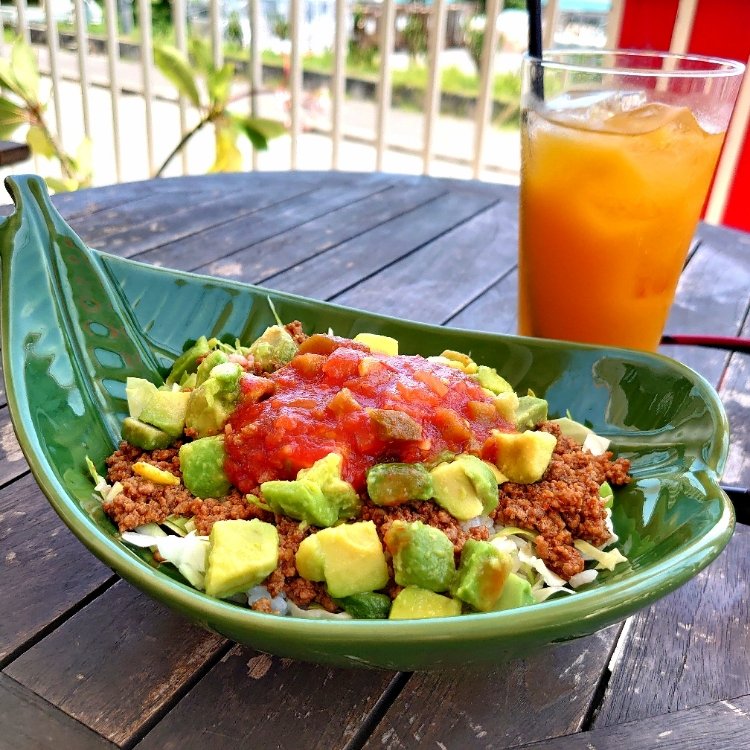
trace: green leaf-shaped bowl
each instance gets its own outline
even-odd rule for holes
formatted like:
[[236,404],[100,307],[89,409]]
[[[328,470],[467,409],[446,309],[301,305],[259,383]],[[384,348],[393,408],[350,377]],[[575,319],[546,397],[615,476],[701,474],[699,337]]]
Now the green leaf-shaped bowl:
[[[7,180],[17,211],[0,226],[2,258],[2,355],[10,409],[17,435],[37,482],[65,523],[97,557],[143,591],[205,627],[260,650],[310,661],[403,669],[424,668],[500,660],[548,643],[585,635],[625,617],[681,585],[714,559],[728,542],[734,526],[733,508],[716,483],[727,453],[727,421],[716,393],[698,374],[664,357],[646,353],[445,329],[398,320],[235,283],[148,266],[88,249],[58,215],[38,177]],[[265,615],[208,597],[119,541],[116,531],[93,498],[83,459],[88,454],[99,467],[118,442],[120,423],[125,414],[124,383],[126,376],[159,377],[187,344],[202,334],[249,341],[272,322],[269,297],[283,320],[300,319],[308,332],[329,329],[347,337],[363,330],[395,336],[406,353],[436,354],[446,348],[471,352],[478,361],[497,367],[519,390],[529,388],[548,399],[552,415],[563,415],[567,409],[611,440],[617,453],[632,459],[635,482],[617,494],[613,521],[628,561],[573,596],[514,611],[412,621],[311,621]]]

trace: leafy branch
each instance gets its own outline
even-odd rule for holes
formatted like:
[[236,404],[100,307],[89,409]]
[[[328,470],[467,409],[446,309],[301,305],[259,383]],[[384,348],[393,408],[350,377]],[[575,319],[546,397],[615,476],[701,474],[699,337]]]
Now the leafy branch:
[[194,69],[183,54],[173,47],[162,45],[154,45],[154,62],[162,73],[200,114],[199,122],[182,137],[156,172],[155,177],[161,176],[168,165],[195,135],[208,125],[213,125],[215,137],[215,159],[210,172],[242,171],[242,156],[237,144],[240,134],[246,137],[257,150],[266,150],[270,139],[284,134],[286,130],[282,123],[274,120],[239,115],[230,111],[228,107],[231,102],[231,85],[235,70],[231,62],[218,67],[214,66],[209,46],[200,39],[192,39],[190,43],[190,55],[193,61]]
[[40,78],[38,68],[31,47],[20,37],[14,41],[9,59],[0,59],[0,135],[0,139],[11,138],[20,127],[28,125],[26,141],[34,155],[59,161],[62,178],[52,177],[45,178],[49,187],[57,192],[73,190],[91,185],[92,169],[91,142],[84,138],[74,157],[65,151],[57,136],[48,125],[45,118],[47,103],[40,100]]

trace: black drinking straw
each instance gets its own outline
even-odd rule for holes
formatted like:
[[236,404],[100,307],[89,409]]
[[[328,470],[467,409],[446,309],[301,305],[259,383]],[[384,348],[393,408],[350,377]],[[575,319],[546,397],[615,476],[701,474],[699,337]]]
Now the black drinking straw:
[[532,64],[531,69],[531,87],[534,94],[539,100],[544,100],[544,93],[543,70],[541,63],[543,55],[542,44],[542,29],[541,0],[526,0],[528,14],[529,30],[529,36],[528,55],[534,61],[538,61],[538,64]]

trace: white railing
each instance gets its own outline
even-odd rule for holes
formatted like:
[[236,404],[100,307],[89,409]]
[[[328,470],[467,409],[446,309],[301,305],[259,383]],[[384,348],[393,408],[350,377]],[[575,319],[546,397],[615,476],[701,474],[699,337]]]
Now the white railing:
[[[483,176],[488,168],[495,171],[494,179],[516,180],[517,158],[505,168],[495,160],[489,165],[482,158],[491,111],[493,65],[497,34],[494,24],[489,24],[491,49],[486,49],[481,69],[474,128],[472,153],[459,157],[436,148],[436,133],[441,101],[440,62],[444,49],[448,0],[436,0],[431,10],[428,50],[428,71],[421,144],[416,130],[411,144],[399,144],[397,150],[391,141],[392,83],[396,9],[395,0],[383,0],[379,25],[380,64],[370,137],[363,135],[361,126],[354,135],[346,123],[346,62],[348,46],[348,20],[353,2],[335,0],[335,29],[330,94],[329,127],[315,128],[330,138],[330,169],[387,169],[389,154],[406,151],[421,162],[418,172],[435,174],[437,164],[453,163],[464,168],[463,176]],[[111,112],[107,141],[112,140],[112,179],[134,179],[132,159],[143,162],[142,179],[153,174],[159,161],[154,130],[155,71],[152,50],[150,0],[138,0],[140,38],[139,79],[137,88],[131,80],[125,93],[118,35],[117,0],[102,0],[106,30],[106,81],[91,74],[96,55],[90,52],[84,0],[72,0],[77,67],[75,75],[81,91],[78,95],[83,133],[96,143],[102,136],[101,106],[94,106],[97,116],[92,118],[92,87],[107,87]],[[16,14],[13,24],[18,34],[38,45],[39,35],[29,30],[44,30],[47,46],[40,65],[50,85],[55,128],[59,139],[71,153],[77,144],[67,120],[74,100],[61,89],[70,85],[72,75],[68,64],[63,77],[60,67],[61,49],[58,35],[45,32],[56,25],[52,3],[47,3],[42,24],[36,13],[31,20],[25,0],[13,0]],[[288,168],[300,168],[300,155],[306,135],[303,131],[303,108],[302,31],[305,0],[289,0],[290,49],[288,79]],[[250,113],[257,116],[261,110],[259,93],[263,87],[260,45],[250,44],[249,56]],[[222,62],[223,52],[220,0],[209,0],[211,45],[215,64]],[[174,45],[185,54],[187,50],[186,0],[172,1]],[[352,140],[371,149],[374,158],[358,165],[342,158],[342,144]],[[173,103],[179,120],[179,133],[173,133],[175,141],[188,130],[192,111],[184,98],[175,94]],[[135,96],[140,100],[144,119],[134,128],[132,114],[123,128],[124,99]],[[260,0],[248,0],[248,11],[252,39],[259,38]],[[131,141],[134,129],[145,139],[145,149],[136,155]],[[194,170],[188,150],[183,150],[179,164],[184,174]],[[502,0],[489,0],[490,18],[502,9]],[[264,167],[263,157],[252,152],[252,168]],[[1,52],[9,46],[0,38]],[[123,162],[123,153],[127,153],[128,165]]]
[[[473,119],[463,122],[464,142],[446,147],[446,135],[442,135],[442,149],[438,143],[441,126],[441,62],[444,57],[449,0],[434,0],[429,8],[427,81],[421,122],[409,132],[409,143],[394,144],[392,97],[392,80],[396,26],[396,0],[381,0],[379,28],[380,67],[369,135],[354,131],[346,119],[346,69],[350,0],[335,0],[332,12],[335,34],[332,40],[330,110],[324,124],[317,123],[315,136],[330,141],[330,161],[316,161],[317,168],[393,170],[394,153],[410,152],[411,162],[397,170],[450,175],[516,182],[518,154],[503,165],[496,157],[499,134],[490,124],[498,35],[496,23],[487,23],[479,75],[479,88]],[[81,114],[82,132],[96,143],[101,139],[112,140],[111,174],[95,174],[96,183],[151,177],[161,159],[169,117],[176,119],[176,128],[168,134],[173,144],[188,131],[197,114],[183,97],[166,95],[153,61],[150,0],[138,0],[140,34],[139,81],[124,94],[122,74],[128,64],[120,56],[116,0],[103,0],[106,29],[106,61],[90,53],[85,0],[72,0],[77,70],[71,74],[69,61],[63,75],[58,34],[46,33],[46,58],[44,67],[51,92],[57,136],[71,153],[76,146],[71,124]],[[303,25],[308,0],[288,0],[290,44],[288,72],[288,153],[280,154],[286,146],[273,145],[274,159],[251,152],[252,168],[303,168],[312,149],[320,151],[319,140],[311,147],[303,122]],[[708,212],[709,220],[720,221],[750,119],[750,76],[746,76],[735,118],[729,132]],[[251,95],[246,105],[251,115],[263,114],[263,81],[261,56],[261,0],[248,0],[248,20],[251,36],[247,82]],[[56,27],[52,3],[48,3],[42,17],[23,0],[14,0],[16,32],[29,41],[31,29]],[[671,43],[673,51],[686,50],[699,0],[681,0]],[[210,13],[209,35],[215,66],[223,62],[222,0],[207,0]],[[175,47],[187,54],[187,0],[172,0],[172,17]],[[614,46],[619,36],[625,0],[613,0],[607,27],[608,45]],[[545,45],[551,46],[560,16],[558,0],[548,0],[545,12]],[[202,171],[204,165],[197,166],[187,148],[171,167],[184,173]],[[495,19],[503,8],[503,0],[487,0],[487,18]],[[350,155],[352,141],[358,144],[359,163],[342,155],[345,143]],[[102,87],[107,91],[111,116],[102,117]],[[79,88],[78,97],[63,96],[63,86]],[[6,55],[9,47],[0,33],[0,53]],[[91,105],[96,85],[98,105]],[[71,121],[71,107],[80,110]],[[108,119],[109,133],[101,133]],[[134,111],[134,96],[140,109]]]

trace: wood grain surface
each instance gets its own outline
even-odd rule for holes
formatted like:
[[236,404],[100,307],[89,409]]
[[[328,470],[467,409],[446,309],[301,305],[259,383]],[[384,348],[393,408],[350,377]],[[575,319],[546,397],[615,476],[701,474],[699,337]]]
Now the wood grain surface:
[[[54,747],[233,748],[506,748],[534,744],[534,748],[707,748],[740,748],[750,736],[748,599],[750,528],[741,528],[722,557],[686,586],[622,624],[491,669],[409,674],[335,669],[272,657],[239,647],[190,625],[117,579],[71,536],[42,496],[22,459],[0,390],[0,664],[0,748]],[[421,321],[496,332],[514,332],[516,323],[517,190],[509,187],[396,175],[331,173],[269,173],[182,178],[114,186],[54,197],[62,214],[90,245],[138,260],[262,284],[269,287]],[[676,333],[750,334],[749,235],[703,226],[682,278],[668,330]],[[726,480],[750,485],[748,410],[749,356],[689,347],[664,349],[694,367],[719,388],[733,427]],[[9,735],[14,715],[21,723]]]
[[652,718],[608,728],[595,730],[523,747],[516,750],[656,750],[739,750],[747,747],[750,736],[750,696],[744,696],[731,701],[725,700],[687,710],[656,716]]
[[105,740],[90,729],[70,718],[50,704],[4,675],[0,673],[0,750],[39,750],[43,748],[86,750],[106,750],[115,747]]
[[224,639],[190,624],[121,580],[6,667],[6,674],[79,721],[118,745],[124,744],[143,732],[212,662],[227,645]]

